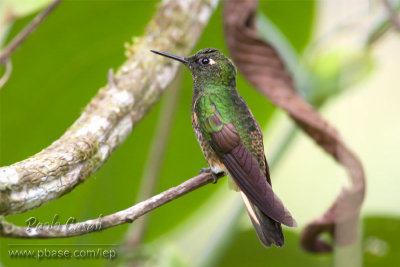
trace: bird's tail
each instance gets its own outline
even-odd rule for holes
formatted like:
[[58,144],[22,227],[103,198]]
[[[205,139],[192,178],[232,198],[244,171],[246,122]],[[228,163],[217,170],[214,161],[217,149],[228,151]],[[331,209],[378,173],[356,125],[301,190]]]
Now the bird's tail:
[[265,247],[270,247],[272,243],[281,248],[284,244],[284,237],[282,231],[281,224],[277,222],[270,218],[266,215],[256,206],[252,203],[250,201],[244,193],[240,191],[243,200],[245,204],[246,208],[255,230],[261,242]]

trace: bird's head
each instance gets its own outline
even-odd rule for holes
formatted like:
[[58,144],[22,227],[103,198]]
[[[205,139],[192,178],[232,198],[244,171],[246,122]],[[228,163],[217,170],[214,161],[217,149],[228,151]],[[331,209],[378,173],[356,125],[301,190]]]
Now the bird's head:
[[191,72],[195,83],[205,84],[220,85],[226,85],[230,86],[235,84],[236,76],[236,71],[235,67],[230,59],[223,55],[218,49],[212,48],[207,48],[199,51],[195,54],[191,56],[186,58],[170,54],[163,52],[152,50],[151,51],[157,54],[182,62]]

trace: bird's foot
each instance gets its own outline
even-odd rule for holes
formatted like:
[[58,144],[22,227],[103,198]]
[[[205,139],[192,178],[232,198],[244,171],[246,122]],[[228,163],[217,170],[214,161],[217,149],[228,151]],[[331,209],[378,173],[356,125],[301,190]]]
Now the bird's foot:
[[207,168],[202,168],[199,172],[199,174],[206,173],[211,173],[213,180],[213,184],[216,184],[218,180],[217,174],[213,172],[211,168],[209,167]]
[[211,168],[209,167],[205,168],[203,168],[199,171],[199,175],[200,174],[207,172],[212,172]]

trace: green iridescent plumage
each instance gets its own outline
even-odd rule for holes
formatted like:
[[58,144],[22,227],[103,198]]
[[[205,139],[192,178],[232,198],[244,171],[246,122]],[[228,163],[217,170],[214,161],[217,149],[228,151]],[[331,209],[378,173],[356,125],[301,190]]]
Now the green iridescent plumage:
[[261,242],[268,247],[272,244],[282,247],[284,240],[281,227],[281,223],[291,227],[296,226],[296,222],[272,190],[268,167],[264,152],[262,132],[257,122],[243,99],[236,90],[236,70],[231,60],[223,55],[219,50],[211,48],[201,50],[191,57],[184,58],[157,51],[152,52],[178,60],[185,64],[191,72],[194,80],[192,107],[192,122],[195,133],[207,161],[214,173],[224,172],[230,175],[241,194],[254,227]]

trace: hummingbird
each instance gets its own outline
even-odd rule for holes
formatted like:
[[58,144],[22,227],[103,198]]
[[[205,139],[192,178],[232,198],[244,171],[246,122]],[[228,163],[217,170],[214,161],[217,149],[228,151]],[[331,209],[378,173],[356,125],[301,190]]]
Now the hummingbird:
[[281,224],[291,227],[296,227],[297,223],[280,199],[272,190],[269,168],[264,152],[263,135],[260,127],[244,100],[239,94],[236,88],[236,68],[231,60],[215,48],[207,48],[199,51],[195,54],[186,58],[155,50],[151,50],[152,52],[181,62],[190,70],[194,83],[191,109],[192,125],[197,139],[207,162],[213,174],[215,183],[217,179],[217,174],[228,174],[231,178],[229,183],[234,190],[239,191],[252,223],[260,241],[265,247],[270,247],[272,243],[279,247],[284,246],[284,239]]

